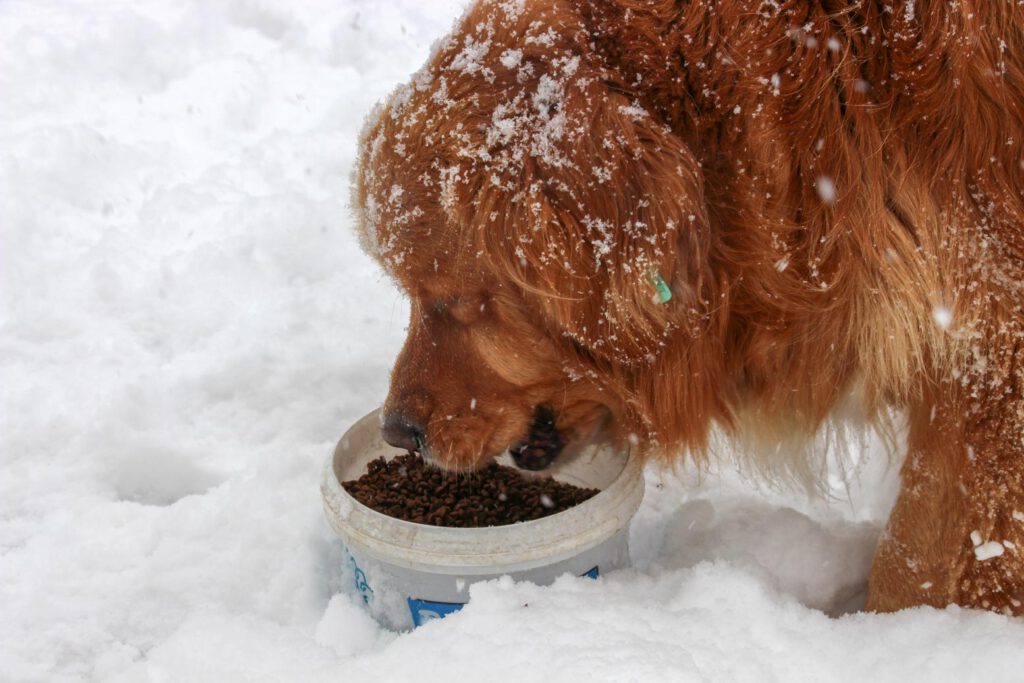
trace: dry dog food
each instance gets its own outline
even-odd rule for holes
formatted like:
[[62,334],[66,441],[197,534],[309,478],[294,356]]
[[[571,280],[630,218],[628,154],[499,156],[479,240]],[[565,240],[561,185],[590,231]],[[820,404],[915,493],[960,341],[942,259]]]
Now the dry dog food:
[[407,521],[446,527],[475,527],[503,525],[536,519],[560,512],[581,503],[599,492],[595,489],[585,489],[548,478],[525,478],[514,468],[492,463],[472,474],[450,474],[428,466],[418,455],[407,453],[387,461],[382,457],[370,462],[366,473],[356,480],[343,482],[343,487],[361,503],[381,513]]

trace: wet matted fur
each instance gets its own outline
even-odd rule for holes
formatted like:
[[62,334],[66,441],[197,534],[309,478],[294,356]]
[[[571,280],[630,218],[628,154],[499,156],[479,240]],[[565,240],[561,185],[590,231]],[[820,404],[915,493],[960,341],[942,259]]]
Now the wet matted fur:
[[[909,451],[901,473],[901,492],[871,570],[870,609],[955,603],[1020,614],[1024,597],[1024,168],[1024,5],[1009,0],[775,1],[504,0],[475,4],[414,78],[375,112],[364,131],[353,190],[364,244],[407,292],[413,306],[407,341],[394,370],[387,408],[389,435],[444,467],[468,470],[509,449],[540,466],[602,429],[653,458],[706,457],[712,427],[770,447],[750,450],[778,472],[811,480],[820,470],[812,450],[778,446],[811,438],[852,395],[865,422],[893,406],[909,415]],[[536,443],[538,421],[557,439]]]

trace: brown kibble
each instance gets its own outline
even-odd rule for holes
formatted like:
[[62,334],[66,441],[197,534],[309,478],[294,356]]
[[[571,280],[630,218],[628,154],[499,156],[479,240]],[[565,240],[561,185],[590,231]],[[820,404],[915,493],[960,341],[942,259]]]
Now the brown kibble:
[[[492,463],[472,474],[448,474],[429,466],[417,455],[409,453],[387,460],[382,457],[370,462],[366,473],[357,480],[343,482],[344,488],[361,503],[384,514],[411,522],[450,527],[498,526],[545,517],[578,505],[599,492],[595,489],[585,489],[551,479],[526,479],[517,469]],[[553,502],[550,507],[539,504],[542,496]]]

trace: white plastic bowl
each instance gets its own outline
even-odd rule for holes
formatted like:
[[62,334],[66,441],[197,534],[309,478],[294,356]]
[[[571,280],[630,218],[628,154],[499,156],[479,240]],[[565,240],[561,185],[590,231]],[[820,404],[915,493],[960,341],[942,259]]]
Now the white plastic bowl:
[[382,441],[378,409],[358,421],[343,435],[325,469],[321,490],[326,517],[345,544],[356,587],[374,618],[391,629],[406,630],[461,608],[468,600],[468,589],[473,583],[506,575],[546,586],[565,573],[593,577],[628,564],[628,525],[644,494],[643,470],[636,458],[605,445],[593,445],[553,470],[555,479],[579,486],[601,489],[600,493],[572,508],[537,520],[500,526],[472,528],[450,528],[408,522],[376,512],[349,495],[339,483],[361,477],[370,461],[382,456],[389,459],[404,452]]

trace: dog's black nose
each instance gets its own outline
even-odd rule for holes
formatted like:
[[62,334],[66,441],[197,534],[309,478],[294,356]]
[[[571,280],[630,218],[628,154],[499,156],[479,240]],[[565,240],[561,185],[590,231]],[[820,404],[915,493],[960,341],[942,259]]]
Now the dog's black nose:
[[400,414],[389,414],[383,420],[381,428],[383,439],[392,446],[410,451],[418,451],[422,449],[425,439],[425,430],[420,424]]

